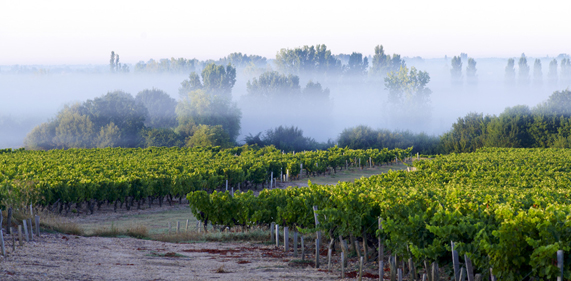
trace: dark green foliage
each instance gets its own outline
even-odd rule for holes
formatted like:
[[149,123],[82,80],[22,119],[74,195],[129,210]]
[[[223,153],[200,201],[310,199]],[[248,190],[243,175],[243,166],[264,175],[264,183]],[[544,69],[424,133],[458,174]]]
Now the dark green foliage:
[[425,133],[416,134],[409,131],[392,131],[384,129],[375,130],[367,126],[362,125],[356,127],[344,129],[338,139],[338,147],[347,147],[353,149],[370,149],[368,148],[381,149],[385,148],[392,149],[399,148],[404,149],[409,147],[413,147],[412,153],[429,154],[436,154],[440,153],[440,141],[438,137],[426,135]]
[[135,98],[136,102],[144,105],[147,109],[149,114],[147,119],[144,121],[146,127],[157,128],[172,128],[177,126],[175,110],[177,102],[166,93],[161,90],[156,89],[147,89],[139,92]]
[[148,128],[141,131],[142,136],[144,140],[144,147],[177,147],[182,147],[184,144],[184,138],[177,134],[173,129],[169,128]]
[[547,101],[531,109],[525,106],[508,107],[500,116],[485,116],[481,114],[471,113],[460,119],[453,125],[452,130],[441,137],[443,153],[460,152],[472,152],[481,147],[522,147],[526,148],[537,147],[543,148],[554,147],[566,148],[571,146],[571,90],[554,92]]
[[241,110],[231,101],[230,97],[210,94],[203,90],[197,90],[191,92],[182,100],[178,104],[176,108],[177,119],[179,124],[176,131],[184,137],[190,137],[194,132],[195,126],[202,125],[207,125],[212,126],[221,125],[233,142],[238,135],[240,130]]
[[24,142],[25,146],[32,149],[75,148],[106,147],[110,146],[131,147],[138,147],[142,140],[139,131],[144,128],[144,123],[149,114],[143,103],[137,103],[130,94],[119,91],[115,91],[83,103],[64,107],[53,120],[38,126],[29,133]]
[[233,146],[233,142],[231,141],[229,136],[226,132],[221,125],[210,126],[206,125],[199,125],[194,132],[192,136],[188,138],[186,142],[186,146],[190,147],[203,146],[201,147],[214,146],[219,146],[222,148],[228,148]]
[[293,126],[289,127],[280,126],[276,128],[267,130],[263,136],[261,132],[256,135],[250,135],[246,136],[245,141],[248,145],[268,146],[272,145],[278,149],[286,152],[297,151],[305,151],[321,149],[325,149],[334,145],[330,140],[328,143],[318,143],[312,138],[303,136],[303,130]]
[[79,111],[83,115],[87,115],[93,123],[95,128],[101,128],[113,122],[119,129],[121,133],[121,137],[116,146],[125,147],[136,147],[140,141],[139,131],[144,127],[144,123],[148,115],[148,111],[143,104],[137,103],[131,94],[120,91],[115,91],[91,100],[87,100],[81,107]]

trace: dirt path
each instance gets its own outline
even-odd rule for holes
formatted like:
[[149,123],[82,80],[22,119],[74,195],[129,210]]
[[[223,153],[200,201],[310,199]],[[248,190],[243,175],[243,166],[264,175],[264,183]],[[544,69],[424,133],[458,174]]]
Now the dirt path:
[[[0,280],[213,280],[325,280],[338,279],[334,275],[308,267],[292,267],[287,264],[293,257],[287,256],[272,246],[255,245],[250,243],[212,243],[178,244],[127,238],[116,238],[84,237],[56,234],[47,234],[36,241],[17,248],[15,253],[0,261]],[[222,270],[226,273],[216,273]]]

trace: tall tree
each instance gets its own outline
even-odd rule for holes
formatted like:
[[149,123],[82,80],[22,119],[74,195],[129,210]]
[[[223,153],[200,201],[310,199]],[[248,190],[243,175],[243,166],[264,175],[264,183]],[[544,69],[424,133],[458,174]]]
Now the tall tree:
[[177,102],[166,93],[161,90],[153,88],[154,89],[146,89],[138,93],[135,98],[136,102],[144,105],[148,111],[149,114],[144,123],[146,127],[155,128],[173,128],[177,126],[175,110]]
[[324,75],[340,74],[342,70],[342,66],[341,61],[335,58],[327,48],[326,45],[307,46],[307,45],[300,48],[290,49],[281,49],[276,55],[275,64],[281,72],[289,74],[298,74],[310,75],[314,74],[323,76]]
[[457,56],[454,56],[451,62],[451,67],[452,67],[450,71],[452,80],[452,83],[456,85],[461,85],[462,83],[462,62],[461,57]]
[[381,45],[377,45],[374,50],[374,55],[372,59],[372,66],[370,71],[373,75],[384,76],[389,72],[394,71],[398,71],[402,67],[406,66],[405,62],[402,60],[400,55],[396,54],[392,56],[385,54],[384,47]]
[[530,69],[527,63],[527,59],[524,53],[523,52],[519,59],[518,64],[518,82],[519,84],[524,86],[529,84],[529,71]]
[[200,89],[202,89],[211,94],[216,95],[220,95],[228,97],[230,96],[232,89],[236,81],[236,69],[229,64],[225,67],[221,65],[217,65],[214,63],[208,63],[201,73],[202,79],[202,83],[199,76],[194,71],[189,75],[189,79],[182,81],[179,90],[179,94],[181,98],[185,98],[188,93]]
[[400,68],[399,72],[390,72],[384,80],[385,82],[385,86],[389,91],[389,102],[395,104],[421,105],[425,105],[428,101],[432,91],[428,88],[426,86],[430,80],[430,77],[428,73],[424,71],[418,71],[415,67],[411,67],[410,70],[405,66]]
[[252,81],[247,81],[247,92],[250,97],[267,98],[275,99],[284,98],[288,98],[296,96],[300,93],[299,77],[291,74],[287,75],[281,74],[275,70],[261,74],[258,78],[253,78]]
[[561,79],[560,79],[564,84],[565,82],[564,86],[569,87],[571,82],[571,60],[568,58],[563,58],[561,61]]
[[116,72],[120,72],[121,70],[121,65],[119,61],[119,56],[120,55],[116,54],[115,66],[115,70]]
[[548,77],[550,84],[555,85],[557,84],[558,78],[558,64],[556,59],[554,59],[550,62],[549,67]]
[[533,77],[534,75],[534,85],[540,85],[543,83],[543,79],[542,66],[540,59],[535,59],[534,64],[534,72]]
[[113,72],[114,72],[115,68],[115,55],[114,51],[111,52],[110,63],[110,71]]
[[477,64],[475,60],[473,58],[469,58],[467,62],[466,70],[466,74],[468,82],[468,84],[473,85],[477,84],[477,76],[476,71],[477,73],[476,64]]
[[515,80],[515,70],[514,66],[515,62],[513,58],[510,58],[505,68],[505,73],[504,80],[505,78],[505,83],[512,86]]
[[240,128],[241,110],[231,101],[231,97],[213,94],[202,89],[191,92],[182,100],[177,104],[176,111],[178,123],[177,131],[184,137],[191,137],[196,129],[198,125],[207,125],[212,126],[221,125],[233,142],[239,134]]
[[347,67],[347,74],[352,75],[362,75],[366,73],[367,72],[368,64],[368,60],[365,56],[363,60],[363,55],[360,53],[354,52],[349,56],[349,61]]

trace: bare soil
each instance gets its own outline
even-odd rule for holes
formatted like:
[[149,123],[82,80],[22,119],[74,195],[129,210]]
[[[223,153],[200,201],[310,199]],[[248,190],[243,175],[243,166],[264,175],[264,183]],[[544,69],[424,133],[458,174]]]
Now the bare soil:
[[[17,246],[17,251],[0,260],[0,280],[213,280],[326,280],[337,279],[334,275],[308,267],[292,267],[287,264],[292,258],[275,247],[245,243],[210,243],[178,244],[128,238],[117,238],[85,237],[56,234],[47,234],[21,247]],[[11,241],[7,246],[11,249]]]

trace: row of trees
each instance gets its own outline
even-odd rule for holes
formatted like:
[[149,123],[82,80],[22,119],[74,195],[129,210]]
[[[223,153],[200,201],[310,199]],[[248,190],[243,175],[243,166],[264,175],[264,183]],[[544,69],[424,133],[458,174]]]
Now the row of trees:
[[129,71],[129,66],[126,64],[121,64],[120,61],[119,54],[116,54],[113,50],[111,53],[109,67],[110,65],[110,72],[114,73],[117,72],[121,72],[128,73]]
[[[466,72],[466,79],[469,85],[473,85],[477,84],[477,76],[476,61],[472,58],[467,58],[466,54],[462,53],[461,56],[454,56],[451,61],[451,69],[450,71],[453,85],[461,85],[463,82],[462,65],[462,61],[467,59],[467,65],[465,70]],[[463,59],[464,55],[466,58]]]
[[[557,59],[550,60],[547,76],[547,78],[550,84],[557,84],[558,80],[565,82],[571,82],[571,60],[563,55],[562,57],[560,67],[560,72],[558,75],[558,63]],[[523,86],[530,84],[530,68],[527,62],[527,57],[523,53],[518,61],[517,83]],[[505,70],[505,80],[506,84],[514,84],[516,80],[515,59],[509,58]],[[535,59],[533,67],[533,83],[540,86],[543,82],[543,77],[542,64],[540,59]]]

